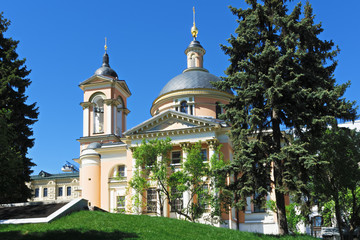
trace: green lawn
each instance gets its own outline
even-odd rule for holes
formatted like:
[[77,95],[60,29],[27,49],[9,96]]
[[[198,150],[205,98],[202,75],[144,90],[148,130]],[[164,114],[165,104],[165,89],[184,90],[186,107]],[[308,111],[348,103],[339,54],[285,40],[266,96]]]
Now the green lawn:
[[237,231],[223,228],[218,228],[206,225],[193,223],[180,220],[158,217],[128,215],[99,212],[82,211],[71,214],[53,222],[45,224],[4,225],[0,225],[0,240],[11,239],[18,239],[55,240],[78,240],[80,239],[91,240],[147,239],[174,239],[178,240],[185,239],[205,239],[209,240],[216,239],[229,240],[234,239],[241,240],[258,239],[267,240],[274,239],[289,240],[295,239],[308,240],[315,239],[307,236],[288,236],[284,237],[270,236]]

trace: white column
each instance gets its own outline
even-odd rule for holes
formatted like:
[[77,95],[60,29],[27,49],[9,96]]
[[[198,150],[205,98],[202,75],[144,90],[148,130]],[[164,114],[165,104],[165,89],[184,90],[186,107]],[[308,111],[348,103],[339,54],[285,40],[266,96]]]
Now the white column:
[[107,113],[106,113],[107,115],[106,120],[107,118],[106,122],[107,120],[107,127],[106,132],[107,134],[111,134],[112,132],[112,105],[110,104],[106,104]]
[[211,160],[213,156],[215,153],[215,146],[213,145],[209,145],[209,149],[208,147],[209,151],[209,164],[211,168]]
[[168,217],[169,207],[168,199],[166,198],[164,198],[164,217]]
[[123,131],[126,131],[127,127],[127,113],[123,115],[124,117],[123,121],[124,119],[124,127]]
[[122,136],[122,111],[123,110],[119,109],[117,111],[117,120],[116,124],[117,122],[116,126],[117,124],[116,134],[119,134],[117,135]]
[[[191,202],[190,196],[190,192],[189,191],[185,191],[183,194],[183,207],[185,208],[189,207],[185,204],[189,204],[187,203]],[[182,153],[182,157],[183,163],[186,161],[187,157],[187,153],[186,148],[189,147],[189,143],[181,143]]]
[[84,107],[83,112],[83,137],[85,137],[89,136],[89,119],[90,121],[89,116],[89,107]]
[[114,212],[113,211],[115,208],[116,207],[114,203],[114,191],[112,188],[110,191],[110,210],[109,208],[110,212]]

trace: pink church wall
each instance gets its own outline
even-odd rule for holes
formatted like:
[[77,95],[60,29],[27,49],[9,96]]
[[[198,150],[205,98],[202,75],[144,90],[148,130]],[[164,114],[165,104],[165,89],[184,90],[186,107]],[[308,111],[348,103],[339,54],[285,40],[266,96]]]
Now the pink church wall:
[[82,197],[90,201],[91,206],[94,206],[101,207],[100,198],[100,166],[96,166],[92,165],[93,166],[82,166],[80,178],[80,183],[82,190]]

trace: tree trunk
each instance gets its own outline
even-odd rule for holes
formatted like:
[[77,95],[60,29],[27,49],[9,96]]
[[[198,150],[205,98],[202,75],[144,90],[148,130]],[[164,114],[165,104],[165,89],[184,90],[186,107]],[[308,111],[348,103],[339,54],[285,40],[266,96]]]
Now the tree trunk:
[[160,216],[164,217],[162,216],[164,216],[164,211],[163,207],[164,209],[163,202],[163,201],[160,190],[158,188],[158,192],[157,190],[158,194],[158,196],[160,208]]
[[339,201],[338,194],[337,191],[334,197],[335,203],[335,213],[338,226],[340,237],[341,240],[344,240],[344,237],[342,231],[342,223],[340,210],[340,206]]
[[286,216],[286,210],[285,205],[284,194],[280,192],[277,190],[275,190],[276,201],[277,213],[277,220],[279,228],[279,234],[281,235],[285,235],[289,233],[288,230],[288,226]]
[[[276,202],[277,212],[277,219],[279,230],[279,235],[285,235],[289,233],[288,228],[286,216],[284,193],[280,189],[284,187],[283,184],[283,163],[278,161],[274,161],[274,182]],[[272,125],[273,135],[274,149],[277,154],[281,151],[281,140],[282,136],[280,128],[280,121],[277,112],[273,108],[272,115]]]
[[236,227],[238,231],[240,230],[239,225],[240,224],[239,217],[239,211],[240,210],[236,209]]
[[[237,204],[239,199],[237,194],[235,191],[235,200],[234,198],[236,205],[236,209],[235,207],[236,213],[236,230],[238,231],[240,230],[239,225],[240,224],[239,217],[239,210]],[[235,172],[234,177],[234,182],[238,181],[237,180],[237,175]]]

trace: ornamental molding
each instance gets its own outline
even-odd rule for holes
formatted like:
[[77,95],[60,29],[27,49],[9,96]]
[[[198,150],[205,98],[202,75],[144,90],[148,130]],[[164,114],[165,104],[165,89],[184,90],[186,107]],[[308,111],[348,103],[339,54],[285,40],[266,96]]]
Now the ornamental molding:
[[120,102],[116,99],[104,99],[104,103],[109,106],[109,105],[116,106],[120,104]]
[[109,77],[98,75],[94,75],[91,77],[79,84],[79,87],[84,91],[92,90],[102,88],[115,88],[122,94],[127,98],[132,95],[131,94],[131,93],[125,81],[126,80],[120,80]]
[[117,136],[113,134],[107,134],[105,135],[98,135],[85,137],[81,137],[78,139],[76,140],[82,144],[89,144],[93,142],[109,141],[118,142],[120,141],[120,138]]
[[83,109],[83,110],[90,107],[92,104],[91,102],[81,102],[80,104]]
[[215,131],[216,128],[214,126],[210,126],[208,127],[198,127],[186,129],[171,130],[165,131],[156,132],[142,133],[130,135],[126,136],[127,139],[134,140],[148,138],[152,138],[169,137],[179,135],[193,134],[207,132],[211,132]]
[[198,47],[189,47],[185,50],[185,54],[188,55],[188,53],[193,52],[199,53],[203,55],[207,52],[206,51],[204,48]]

